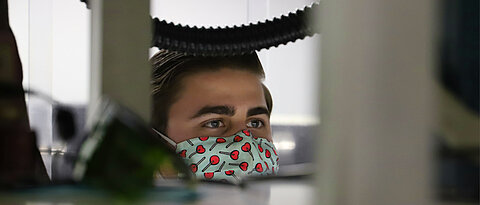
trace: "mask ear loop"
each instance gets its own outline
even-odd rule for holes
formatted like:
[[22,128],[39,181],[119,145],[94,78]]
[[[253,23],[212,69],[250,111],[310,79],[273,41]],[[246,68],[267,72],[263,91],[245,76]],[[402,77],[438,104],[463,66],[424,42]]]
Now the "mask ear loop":
[[152,128],[153,130],[154,131],[163,139],[167,142],[173,147],[176,148],[176,143],[172,140],[160,132],[158,131],[154,128]]

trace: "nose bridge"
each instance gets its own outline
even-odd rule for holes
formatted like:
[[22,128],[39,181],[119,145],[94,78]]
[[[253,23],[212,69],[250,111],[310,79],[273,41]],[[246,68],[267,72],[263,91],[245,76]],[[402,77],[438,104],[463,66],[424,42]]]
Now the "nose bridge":
[[232,118],[231,123],[228,129],[225,134],[226,136],[230,136],[242,130],[247,129],[246,124],[244,119],[240,118]]

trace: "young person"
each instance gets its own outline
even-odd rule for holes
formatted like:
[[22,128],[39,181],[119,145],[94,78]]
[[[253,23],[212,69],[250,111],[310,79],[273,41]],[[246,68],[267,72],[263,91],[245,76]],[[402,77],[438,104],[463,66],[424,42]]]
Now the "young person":
[[269,120],[272,109],[272,99],[268,90],[262,83],[265,75],[259,60],[255,53],[240,56],[220,57],[204,57],[188,55],[181,53],[161,50],[150,59],[153,67],[152,93],[153,99],[153,112],[152,121],[154,129],[184,160],[194,174],[200,179],[215,180],[226,180],[230,182],[238,182],[243,176],[252,175],[267,175],[274,174],[278,168],[278,157],[272,141],[272,134]]

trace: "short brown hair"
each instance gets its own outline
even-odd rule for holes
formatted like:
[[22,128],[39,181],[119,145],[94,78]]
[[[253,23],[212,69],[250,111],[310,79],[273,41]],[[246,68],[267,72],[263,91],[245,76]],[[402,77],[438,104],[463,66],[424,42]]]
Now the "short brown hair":
[[[149,60],[153,68],[152,77],[152,98],[153,102],[152,123],[155,128],[165,133],[168,122],[168,112],[172,104],[176,101],[181,89],[181,80],[186,76],[201,72],[210,71],[216,71],[227,66],[232,69],[248,71],[256,75],[261,79],[265,79],[265,74],[258,57],[255,52],[250,54],[235,56],[229,56],[207,57],[188,55],[183,53],[164,50],[160,50]],[[262,84],[269,114],[273,107],[273,100],[266,86]]]

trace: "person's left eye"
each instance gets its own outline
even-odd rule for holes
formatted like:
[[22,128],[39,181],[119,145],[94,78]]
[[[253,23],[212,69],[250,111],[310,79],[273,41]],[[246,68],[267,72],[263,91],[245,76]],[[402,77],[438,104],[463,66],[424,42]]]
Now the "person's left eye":
[[253,120],[252,120],[247,123],[247,127],[250,128],[260,128],[264,126],[264,124],[261,120],[255,119]]

